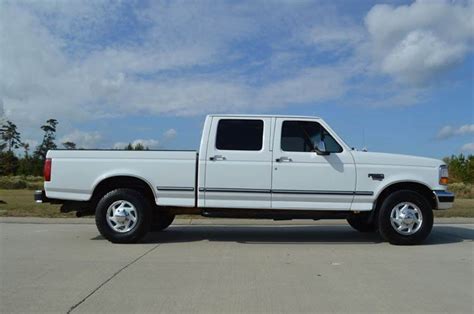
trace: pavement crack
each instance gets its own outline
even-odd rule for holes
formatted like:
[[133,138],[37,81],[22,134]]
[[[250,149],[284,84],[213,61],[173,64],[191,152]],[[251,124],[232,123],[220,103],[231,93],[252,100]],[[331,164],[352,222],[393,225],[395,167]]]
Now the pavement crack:
[[153,247],[124,266],[122,267],[103,282],[93,290],[86,296],[78,302],[72,306],[70,308],[67,312],[68,314],[70,313],[83,303],[90,297],[96,293],[96,292],[124,270],[126,269],[154,250],[160,245],[158,244]]

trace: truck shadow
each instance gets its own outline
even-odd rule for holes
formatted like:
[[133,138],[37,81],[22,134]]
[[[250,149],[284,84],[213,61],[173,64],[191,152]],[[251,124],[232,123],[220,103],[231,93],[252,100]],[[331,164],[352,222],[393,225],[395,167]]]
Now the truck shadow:
[[[150,233],[143,239],[142,243],[177,243],[201,241],[232,242],[247,244],[306,244],[310,243],[319,244],[371,244],[384,242],[382,238],[376,233],[361,233],[354,230],[347,226],[269,226],[237,226],[233,225],[229,226],[224,226],[188,225],[189,226],[175,225],[164,231]],[[422,245],[440,245],[474,240],[474,230],[460,226],[447,226],[439,225],[434,227],[432,233]],[[101,237],[97,237],[93,239],[104,239]]]

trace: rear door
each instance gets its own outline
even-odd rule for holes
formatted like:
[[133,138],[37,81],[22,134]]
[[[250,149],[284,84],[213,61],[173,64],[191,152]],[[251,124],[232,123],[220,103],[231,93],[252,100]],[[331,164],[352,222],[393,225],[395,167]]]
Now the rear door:
[[241,208],[271,208],[271,177],[272,155],[270,149],[270,142],[271,118],[239,117],[213,117],[208,143],[206,161],[204,186],[200,188],[200,192],[204,192],[204,207]]
[[[333,137],[321,120],[317,120],[293,118],[276,118],[273,151],[273,167],[272,208],[279,209],[333,210],[349,210],[355,193],[355,166],[351,153]],[[318,155],[314,148],[323,140],[329,155]]]

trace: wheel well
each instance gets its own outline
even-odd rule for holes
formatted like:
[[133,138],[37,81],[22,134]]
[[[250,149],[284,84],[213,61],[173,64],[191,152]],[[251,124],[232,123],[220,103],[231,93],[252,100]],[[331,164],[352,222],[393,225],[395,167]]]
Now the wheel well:
[[430,204],[433,210],[437,208],[437,203],[434,195],[432,190],[426,186],[422,184],[413,182],[399,182],[401,183],[396,183],[389,186],[384,189],[379,195],[374,205],[374,209],[377,210],[379,209],[385,199],[391,194],[396,191],[403,190],[409,190],[414,191],[420,194],[425,197]]
[[128,188],[136,190],[141,192],[151,203],[151,204],[155,204],[155,196],[153,192],[148,183],[142,180],[135,177],[127,176],[116,176],[105,179],[98,184],[95,188],[91,200],[94,208],[98,201],[107,193],[115,189],[122,188]]

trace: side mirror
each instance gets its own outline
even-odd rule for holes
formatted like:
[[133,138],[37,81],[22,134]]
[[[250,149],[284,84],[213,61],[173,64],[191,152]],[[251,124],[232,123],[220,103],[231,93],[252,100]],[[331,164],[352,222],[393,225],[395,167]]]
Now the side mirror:
[[324,141],[320,141],[315,147],[315,150],[318,155],[328,155],[331,153],[327,151],[326,150],[326,149]]

